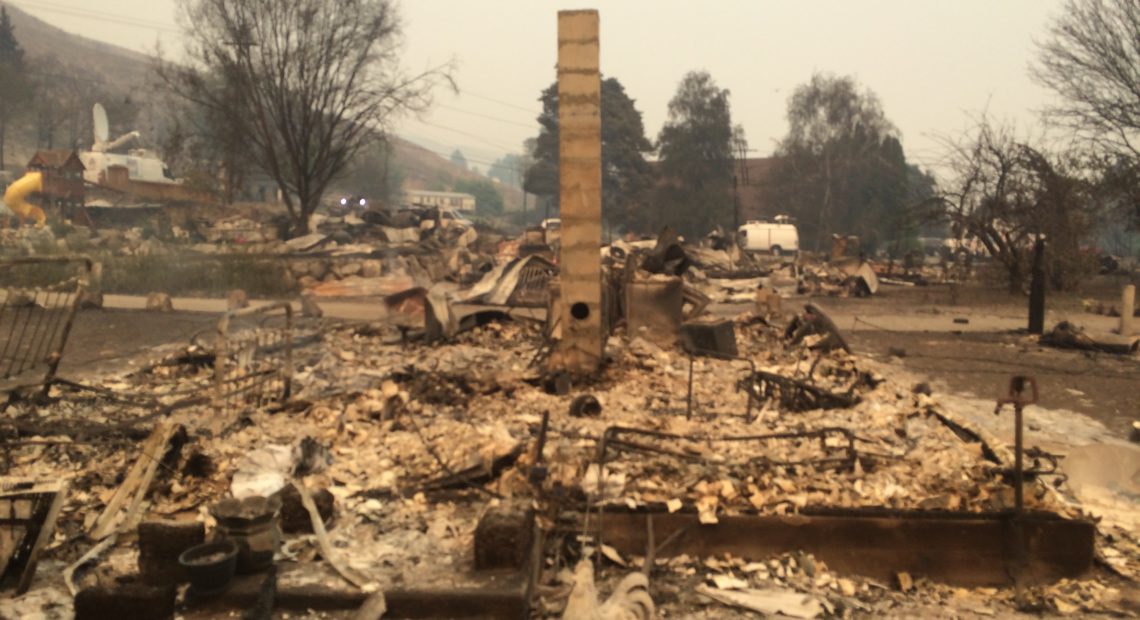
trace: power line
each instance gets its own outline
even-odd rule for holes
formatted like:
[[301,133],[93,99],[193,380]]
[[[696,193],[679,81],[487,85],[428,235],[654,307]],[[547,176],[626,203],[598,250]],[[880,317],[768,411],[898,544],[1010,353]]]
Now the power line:
[[43,0],[38,0],[33,3],[22,0],[15,0],[15,4],[22,4],[26,7],[70,13],[76,16],[87,17],[98,20],[114,20],[125,23],[130,21],[130,25],[137,25],[141,27],[164,30],[177,33],[182,31],[173,24],[127,15],[112,13],[50,2]]
[[523,123],[480,113],[442,104],[437,104],[438,107],[491,120],[522,127],[530,129],[535,129],[538,123]]
[[[488,166],[488,168],[495,166],[498,162],[488,162],[484,160],[469,158],[464,155],[464,160],[469,163],[478,164]],[[441,157],[449,160],[450,155],[442,151],[435,150],[419,144],[416,145]]]
[[486,139],[475,134],[458,129],[421,120],[414,120],[413,122],[449,131],[466,136],[507,152],[516,152],[515,148],[502,145]]
[[94,77],[75,74],[70,74],[58,72],[44,71],[34,71],[35,77],[43,78],[47,78],[60,81],[75,80],[100,85],[107,85],[107,79],[103,77]]
[[[447,153],[415,142],[405,138],[403,139],[418,147],[434,154],[438,155],[442,158],[449,159],[450,155]],[[471,158],[464,156],[465,161],[487,166],[489,171],[491,167],[499,164],[501,162],[490,162],[483,160]],[[520,188],[509,185],[507,186],[521,191],[521,188]],[[484,171],[483,176],[487,176]]]
[[43,1],[31,2],[25,2],[21,0],[6,0],[9,4],[33,11],[46,11],[89,20],[128,26],[177,34],[182,32],[172,25],[126,16],[62,5],[58,5]]
[[462,89],[457,89],[460,93],[501,105],[537,115],[542,113],[533,109],[520,106],[507,102],[475,93]]

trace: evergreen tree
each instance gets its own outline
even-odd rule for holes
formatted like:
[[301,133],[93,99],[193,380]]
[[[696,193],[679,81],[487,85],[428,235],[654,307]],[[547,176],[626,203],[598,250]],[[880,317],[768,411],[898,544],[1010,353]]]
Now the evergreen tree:
[[[644,156],[654,148],[646,137],[640,111],[636,109],[635,102],[616,78],[605,78],[601,84],[601,109],[602,209],[603,217],[609,225],[623,229],[645,230],[644,211],[647,198],[654,181],[653,169]],[[536,194],[550,206],[557,209],[559,194],[559,136],[557,83],[542,91],[543,112],[538,118],[540,132],[534,143],[533,160],[524,175],[524,191]]]
[[691,236],[704,235],[715,227],[731,227],[734,221],[732,189],[734,154],[734,144],[744,141],[742,129],[732,124],[728,89],[719,89],[708,72],[696,71],[685,75],[669,105],[669,116],[659,135],[660,171],[664,181],[657,191],[656,226],[670,225],[683,234]]
[[862,248],[868,252],[885,245],[890,252],[899,253],[914,242],[920,222],[916,209],[932,192],[925,176],[913,174],[895,128],[887,119],[876,96],[870,91],[861,91],[855,79],[816,74],[808,83],[797,88],[789,100],[788,109],[789,132],[777,148],[778,161],[771,183],[776,202],[798,218],[802,246],[826,250],[830,234],[858,235]]
[[479,215],[486,216],[500,215],[504,209],[504,202],[501,194],[493,182],[485,179],[463,179],[454,184],[453,191],[470,194],[476,198],[476,211]]
[[0,6],[0,86],[0,139],[0,170],[5,169],[5,152],[8,135],[8,128],[14,119],[22,112],[21,108],[30,98],[29,85],[24,59],[24,51],[15,36],[14,28],[5,7]]

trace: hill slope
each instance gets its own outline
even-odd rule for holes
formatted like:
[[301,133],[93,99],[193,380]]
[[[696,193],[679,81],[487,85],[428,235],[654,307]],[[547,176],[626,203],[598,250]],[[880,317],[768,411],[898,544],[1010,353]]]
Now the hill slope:
[[522,194],[520,190],[501,184],[482,175],[454,164],[448,159],[432,151],[396,136],[392,141],[395,146],[394,152],[397,163],[404,178],[404,186],[408,189],[423,189],[443,191],[450,191],[456,182],[462,180],[481,180],[493,182],[503,196],[505,209],[509,211],[522,209]]
[[[144,98],[149,91],[145,86],[153,81],[154,60],[144,54],[67,32],[13,6],[0,2],[5,6],[11,18],[16,36],[31,61],[52,61],[50,66],[68,66],[81,70],[91,83],[100,85],[106,92]],[[459,180],[490,180],[482,175],[452,164],[448,159],[409,141],[396,137],[393,141],[396,146],[395,157],[408,189],[450,190]],[[517,189],[497,184],[507,210],[521,209],[522,193]],[[18,167],[34,152],[34,144],[10,144],[8,149]],[[138,128],[144,131],[144,135],[153,134],[149,127],[124,127],[122,131]],[[86,109],[80,112],[85,121],[89,114]],[[120,119],[112,118],[113,130]]]
[[126,92],[143,86],[151,72],[151,59],[143,54],[67,32],[21,10],[9,4],[4,4],[10,16],[16,38],[31,59],[46,59],[54,57],[60,64],[68,65],[82,70],[111,90]]

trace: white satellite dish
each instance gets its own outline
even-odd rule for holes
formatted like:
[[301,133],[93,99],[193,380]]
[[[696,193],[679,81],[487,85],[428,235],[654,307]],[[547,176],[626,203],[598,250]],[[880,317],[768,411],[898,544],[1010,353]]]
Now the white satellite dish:
[[141,136],[136,130],[118,137],[115,140],[108,142],[109,134],[109,124],[105,108],[99,103],[94,103],[93,111],[94,143],[91,150],[97,153],[107,153],[132,141],[137,139]]
[[101,104],[95,103],[93,107],[93,116],[94,142],[90,151],[80,152],[80,157],[85,167],[84,178],[88,182],[98,184],[105,183],[105,173],[110,166],[122,166],[128,170],[129,180],[172,184],[178,182],[170,173],[165,164],[153,153],[144,149],[135,149],[123,154],[114,151],[140,138],[140,134],[134,130],[109,141],[109,125],[106,110]]
[[97,145],[105,144],[109,138],[109,127],[107,115],[103,106],[99,103],[95,103],[93,109],[94,137],[94,143]]

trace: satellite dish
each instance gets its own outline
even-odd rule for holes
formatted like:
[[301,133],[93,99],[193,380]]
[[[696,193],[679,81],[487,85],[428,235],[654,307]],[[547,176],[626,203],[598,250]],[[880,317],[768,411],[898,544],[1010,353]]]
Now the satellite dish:
[[99,103],[95,103],[93,109],[94,135],[95,144],[105,144],[109,138],[109,126],[106,112],[103,106]]

